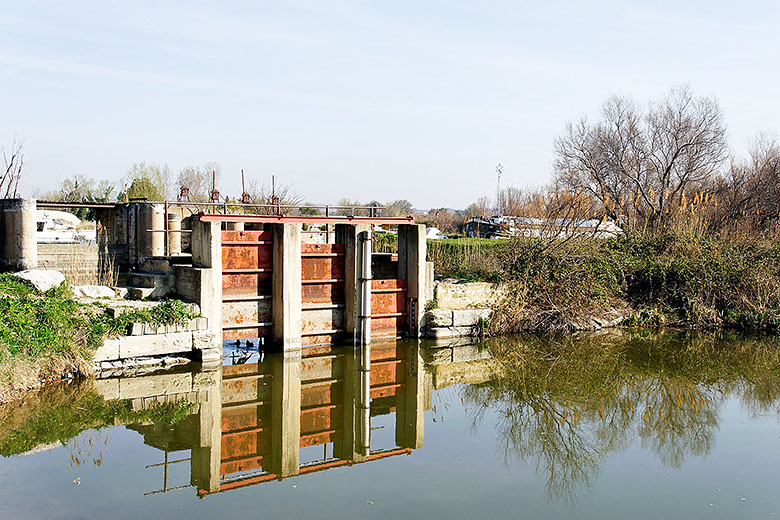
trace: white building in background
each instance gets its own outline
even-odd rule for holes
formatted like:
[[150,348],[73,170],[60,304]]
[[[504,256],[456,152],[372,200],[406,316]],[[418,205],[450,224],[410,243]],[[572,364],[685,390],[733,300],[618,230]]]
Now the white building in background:
[[566,238],[573,235],[600,239],[613,238],[623,234],[623,230],[614,222],[610,220],[586,219],[554,219],[508,216],[485,216],[468,219],[465,223],[465,232],[468,237],[497,238],[527,237],[546,238]]
[[37,210],[37,243],[88,243],[95,242],[96,238],[96,232],[95,228],[82,228],[82,221],[77,217],[71,213],[63,211],[47,210]]

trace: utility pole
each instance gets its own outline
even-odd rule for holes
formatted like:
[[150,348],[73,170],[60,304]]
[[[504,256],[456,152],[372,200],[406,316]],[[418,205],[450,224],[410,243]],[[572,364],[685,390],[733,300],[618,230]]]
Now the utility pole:
[[503,169],[503,165],[500,163],[495,166],[497,175],[496,196],[496,214],[500,214],[501,210],[500,204],[501,176]]

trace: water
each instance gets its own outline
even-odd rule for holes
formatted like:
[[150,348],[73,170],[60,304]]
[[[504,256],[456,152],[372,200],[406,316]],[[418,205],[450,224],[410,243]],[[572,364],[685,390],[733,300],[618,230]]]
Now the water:
[[305,350],[303,357],[252,352],[240,358],[227,352],[224,368],[200,372],[184,371],[50,388],[0,412],[0,518],[366,518],[440,517],[445,518],[771,518],[780,514],[777,484],[780,479],[780,360],[776,339],[668,334],[658,336],[586,337],[578,339],[502,338],[483,345],[436,348],[405,343],[374,345],[369,355],[347,348]]

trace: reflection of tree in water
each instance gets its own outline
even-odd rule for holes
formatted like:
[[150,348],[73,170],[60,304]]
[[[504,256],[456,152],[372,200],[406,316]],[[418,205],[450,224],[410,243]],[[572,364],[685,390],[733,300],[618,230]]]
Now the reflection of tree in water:
[[679,468],[687,456],[703,456],[711,451],[718,427],[719,410],[729,395],[739,397],[745,409],[754,414],[778,413],[780,406],[780,351],[776,338],[747,339],[726,335],[692,335],[680,333],[665,333],[658,335],[629,334],[577,336],[557,339],[530,337],[493,339],[487,345],[502,368],[499,378],[486,385],[463,387],[463,400],[476,406],[473,419],[476,428],[489,408],[498,414],[496,428],[506,461],[530,461],[547,476],[548,490],[551,496],[570,501],[579,485],[588,487],[590,478],[598,474],[600,465],[610,453],[621,451],[638,440],[655,454],[664,465]]

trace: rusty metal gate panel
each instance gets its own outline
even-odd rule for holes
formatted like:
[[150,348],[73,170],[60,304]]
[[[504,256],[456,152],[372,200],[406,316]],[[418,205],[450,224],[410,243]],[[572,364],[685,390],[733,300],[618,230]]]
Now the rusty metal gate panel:
[[387,398],[402,394],[406,382],[408,361],[407,362],[408,353],[406,348],[397,342],[382,342],[371,346],[370,395],[372,399]]
[[222,282],[223,292],[222,323],[224,340],[238,339],[265,338],[271,336],[272,308],[272,280],[273,252],[272,233],[268,231],[222,231]]
[[270,406],[266,403],[270,401],[271,378],[270,367],[262,363],[227,366],[223,367],[222,384],[221,456],[220,471],[221,476],[252,470],[262,469],[267,462],[270,451],[270,422],[272,418]]
[[302,292],[302,344],[306,346],[333,343],[336,337],[344,331],[345,257],[345,249],[343,244],[301,244]]
[[372,280],[371,309],[371,326],[372,338],[383,338],[400,336],[404,332],[407,321],[407,286],[405,280],[393,280]]

